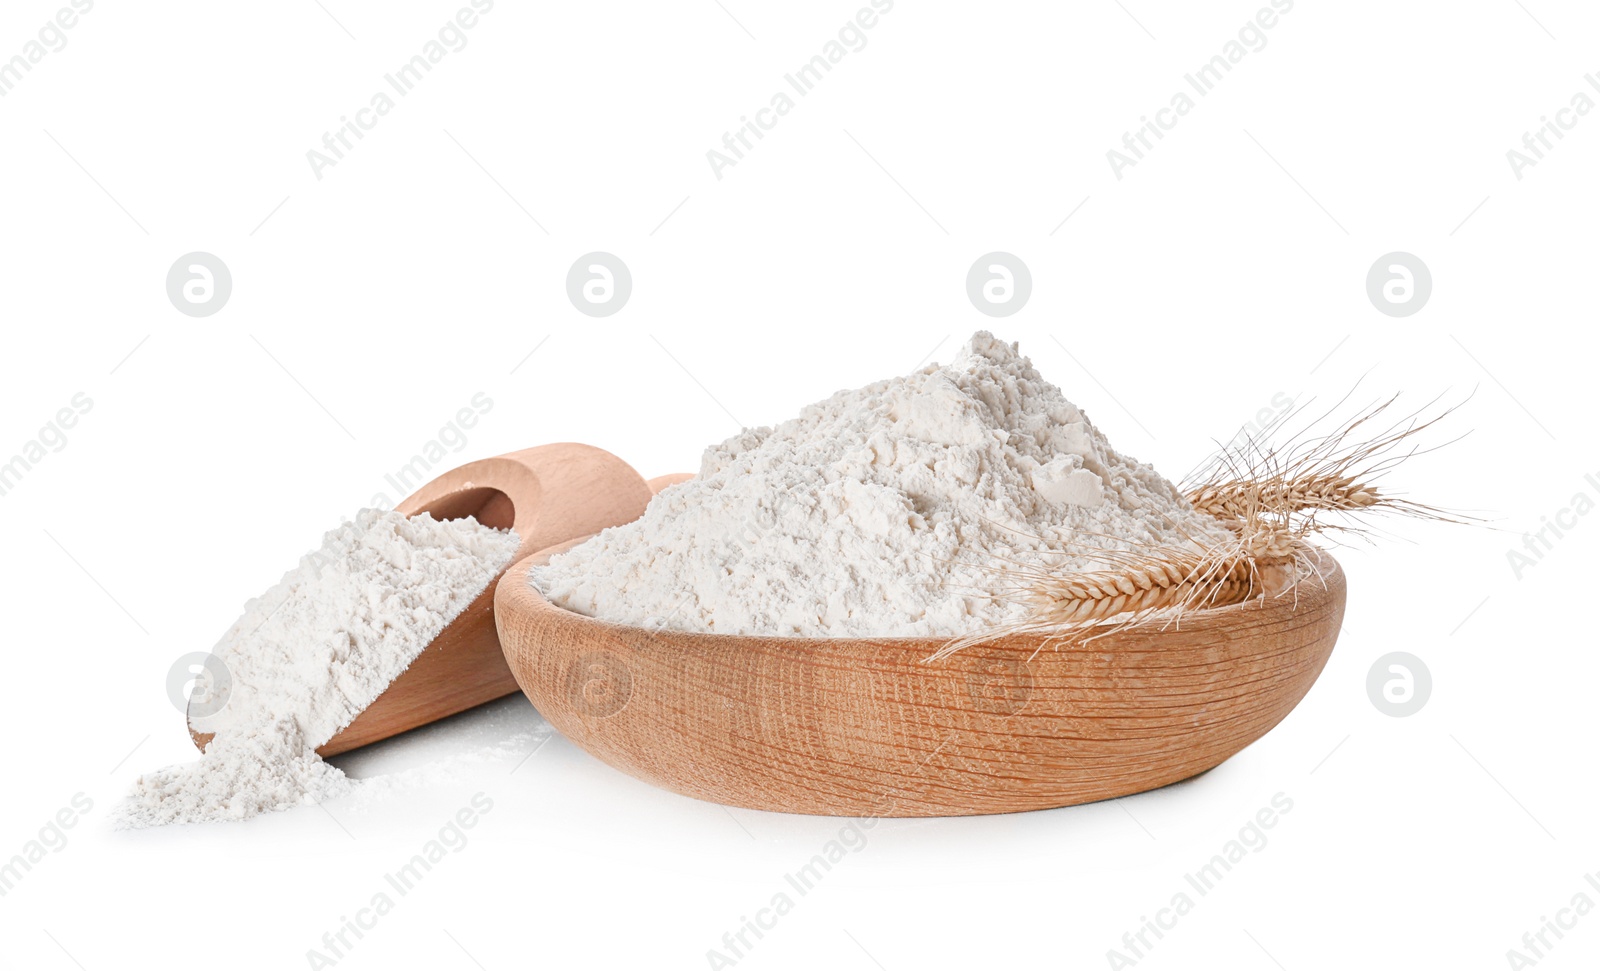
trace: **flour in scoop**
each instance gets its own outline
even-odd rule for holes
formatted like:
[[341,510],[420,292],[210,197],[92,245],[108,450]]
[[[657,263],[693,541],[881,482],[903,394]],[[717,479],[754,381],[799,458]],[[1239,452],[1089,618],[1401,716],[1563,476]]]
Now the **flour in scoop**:
[[511,561],[520,543],[514,532],[485,527],[472,520],[436,521],[426,514],[409,518],[399,512],[366,510],[326,535],[320,548],[306,555],[278,584],[246,605],[245,612],[212,650],[226,674],[226,703],[218,712],[193,719],[194,730],[215,735],[200,759],[142,775],[116,813],[117,825],[126,828],[176,823],[239,819],[344,795],[355,784],[314,752],[370,705],[437,635],[475,599]]
[[980,331],[951,362],[836,394],[776,427],[751,429],[705,451],[698,476],[661,492],[638,521],[609,529],[531,572],[531,582],[554,603],[577,612],[624,624],[718,633],[817,636],[956,636],[1026,619],[1026,608],[1003,593],[1019,562],[1061,571],[1101,566],[1095,551],[1158,546],[1199,547],[1227,539],[1217,521],[1193,510],[1174,485],[1149,466],[1116,450],[1096,427],[1012,345]]

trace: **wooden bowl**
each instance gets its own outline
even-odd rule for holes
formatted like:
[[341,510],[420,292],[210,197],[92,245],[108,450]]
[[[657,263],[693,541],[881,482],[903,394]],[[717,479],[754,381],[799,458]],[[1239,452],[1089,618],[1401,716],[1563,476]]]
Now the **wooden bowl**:
[[625,773],[685,795],[739,807],[808,814],[909,817],[999,813],[1073,805],[1157,788],[1208,771],[1265,734],[1293,709],[1321,672],[1340,631],[1346,595],[1345,577],[1332,557],[1320,556],[1320,576],[1275,599],[1190,613],[1179,628],[1127,630],[1055,651],[1038,636],[1012,636],[928,663],[942,641],[916,638],[840,639],[732,636],[649,630],[607,623],[553,606],[528,584],[527,571],[555,551],[546,551],[509,569],[496,592],[495,618],[511,672],[534,705],[558,730],[590,753]]

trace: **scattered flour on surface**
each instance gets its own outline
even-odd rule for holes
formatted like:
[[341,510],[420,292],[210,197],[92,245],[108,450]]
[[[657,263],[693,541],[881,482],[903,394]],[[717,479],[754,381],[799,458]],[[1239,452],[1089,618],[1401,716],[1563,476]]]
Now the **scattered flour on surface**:
[[335,757],[332,761],[349,776],[354,792],[326,804],[337,816],[368,814],[399,800],[410,800],[414,795],[466,786],[476,789],[518,770],[546,747],[556,733],[553,726],[536,711],[524,695],[517,693],[391,738],[384,745],[363,747]]
[[360,815],[418,790],[434,790],[461,785],[472,779],[485,767],[508,762],[523,763],[537,753],[554,734],[554,728],[545,723],[536,730],[516,732],[494,743],[461,749],[443,758],[438,758],[397,770],[349,780],[352,792],[332,805],[341,812]]
[[998,594],[1009,587],[1001,568],[1019,561],[1060,570],[1093,569],[1096,550],[1209,545],[1228,537],[1219,523],[1191,509],[1175,486],[1149,466],[1116,451],[1086,416],[1038,373],[1016,346],[979,331],[952,362],[836,394],[777,427],[750,429],[705,451],[698,476],[661,492],[638,521],[604,531],[529,574],[532,584],[559,606],[610,621],[639,626],[722,633],[815,636],[947,636],[1025,620],[1026,606]]
[[133,828],[179,822],[234,820],[350,794],[356,784],[314,752],[371,703],[508,565],[520,544],[515,532],[487,528],[470,519],[438,522],[425,514],[410,518],[394,511],[365,510],[324,537],[321,548],[306,555],[277,585],[246,605],[245,612],[213,649],[232,680],[226,705],[216,714],[194,720],[196,731],[216,733],[200,759],[142,775],[115,814],[118,827]]

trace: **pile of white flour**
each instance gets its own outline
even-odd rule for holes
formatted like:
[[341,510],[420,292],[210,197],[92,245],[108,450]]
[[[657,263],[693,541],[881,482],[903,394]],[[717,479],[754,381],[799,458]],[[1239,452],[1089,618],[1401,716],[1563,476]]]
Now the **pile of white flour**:
[[514,531],[490,529],[473,520],[435,521],[429,516],[366,510],[325,536],[321,548],[308,554],[277,585],[246,605],[245,612],[212,650],[228,672],[229,692],[224,708],[194,721],[194,730],[216,734],[199,760],[144,774],[116,813],[121,828],[243,818],[343,795],[353,786],[340,770],[325,763],[315,751],[367,707],[510,562],[520,543]]
[[1217,543],[1228,536],[1215,521],[1192,510],[1174,485],[1149,466],[1116,451],[1080,410],[1039,374],[1016,347],[979,331],[953,362],[836,394],[777,427],[750,430],[706,450],[697,477],[660,493],[637,522],[607,530],[531,573],[532,583],[554,603],[577,612],[624,624],[721,633],[820,636],[960,635],[1026,618],[1026,607],[1001,594],[1016,584],[1003,571],[1018,564],[1062,570],[1095,568],[1094,550]]

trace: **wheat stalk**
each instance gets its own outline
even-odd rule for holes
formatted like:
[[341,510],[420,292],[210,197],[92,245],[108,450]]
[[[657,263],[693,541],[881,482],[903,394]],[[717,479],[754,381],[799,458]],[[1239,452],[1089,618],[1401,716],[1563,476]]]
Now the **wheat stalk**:
[[1187,497],[1195,509],[1225,520],[1248,520],[1264,513],[1291,514],[1313,511],[1353,512],[1377,506],[1389,500],[1375,486],[1360,482],[1347,475],[1311,474],[1293,478],[1278,476],[1262,481],[1253,479],[1208,483],[1191,491]]
[[1239,535],[1239,554],[1262,562],[1282,559],[1294,555],[1301,547],[1306,536],[1315,532],[1315,528],[1297,528],[1286,522],[1276,522],[1258,517],[1235,523],[1225,523],[1236,530]]
[[1388,514],[1457,522],[1471,519],[1403,499],[1380,487],[1382,478],[1397,465],[1427,450],[1405,444],[1453,412],[1456,405],[1431,418],[1422,419],[1422,411],[1411,413],[1380,429],[1376,425],[1395,402],[1397,395],[1359,412],[1326,434],[1311,431],[1343,404],[1311,420],[1300,430],[1286,435],[1284,429],[1310,405],[1289,411],[1241,443],[1224,446],[1186,480],[1186,496],[1195,508],[1226,522],[1245,522],[1265,518],[1287,524],[1300,536],[1335,528],[1316,520],[1319,513],[1341,514],[1343,522],[1339,529],[1356,529],[1364,516]]
[[1033,608],[1031,622],[1055,625],[1077,625],[1102,621],[1126,613],[1145,613],[1174,607],[1197,608],[1233,604],[1248,600],[1257,587],[1255,558],[1240,552],[1218,554],[1174,549],[1153,551],[1125,568],[1048,576],[1036,583],[1027,595]]
[[[1416,412],[1363,440],[1356,439],[1396,400],[1391,398],[1340,424],[1331,434],[1313,435],[1308,432],[1325,414],[1278,446],[1269,443],[1300,410],[1292,410],[1240,445],[1223,446],[1188,482],[1186,497],[1195,510],[1210,516],[1235,534],[1229,542],[1166,548],[1094,551],[1107,565],[1101,570],[1055,573],[1008,565],[1004,570],[1022,585],[1018,599],[1029,607],[1029,618],[1023,623],[977,633],[947,642],[930,661],[1007,634],[1047,632],[1064,637],[1093,628],[1097,637],[1166,616],[1178,623],[1187,611],[1232,605],[1287,592],[1314,567],[1312,538],[1331,529],[1359,529],[1358,517],[1381,512],[1457,523],[1473,519],[1395,497],[1379,488],[1376,481],[1400,462],[1420,453],[1415,447],[1397,454],[1399,446],[1454,411],[1453,407],[1424,422]],[[1341,516],[1346,522],[1333,525],[1317,517],[1328,512]]]
[[1275,544],[1285,542],[1282,533],[1268,531],[1260,547],[1273,549],[1273,556],[1254,554],[1249,536],[1207,548],[1159,547],[1131,550],[1101,550],[1096,553],[1107,561],[1107,568],[1092,571],[1052,573],[1008,565],[1004,572],[1020,582],[1019,601],[1029,605],[1029,618],[1021,623],[986,630],[945,643],[929,660],[939,660],[968,647],[1011,634],[1046,633],[1062,638],[1092,628],[1094,637],[1103,636],[1165,616],[1178,624],[1185,612],[1237,604],[1283,592],[1307,569],[1309,548],[1293,539],[1281,553]]

